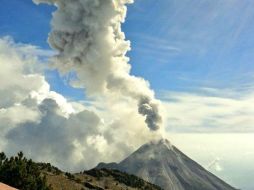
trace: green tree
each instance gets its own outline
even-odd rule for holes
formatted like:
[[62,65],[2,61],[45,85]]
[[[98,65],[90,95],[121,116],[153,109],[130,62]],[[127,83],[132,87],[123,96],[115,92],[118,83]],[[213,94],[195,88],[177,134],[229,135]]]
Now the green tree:
[[1,169],[2,165],[6,158],[6,156],[2,151],[0,154],[0,167]]
[[0,181],[7,184],[12,186],[21,190],[50,190],[52,189],[48,186],[47,186],[45,177],[42,177],[41,174],[39,166],[30,159],[30,160],[26,159],[24,156],[23,152],[20,152],[16,155],[18,156],[7,158],[4,153],[0,153]]

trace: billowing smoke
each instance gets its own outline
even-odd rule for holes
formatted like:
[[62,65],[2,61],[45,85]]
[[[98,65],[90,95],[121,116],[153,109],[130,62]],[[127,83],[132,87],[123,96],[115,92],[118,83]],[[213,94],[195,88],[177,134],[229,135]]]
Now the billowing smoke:
[[153,91],[149,89],[149,84],[141,78],[136,77],[129,75],[131,67],[129,63],[129,58],[125,55],[130,49],[130,42],[125,40],[125,36],[121,29],[121,25],[125,20],[127,9],[126,5],[134,0],[34,0],[35,3],[44,3],[53,4],[57,7],[57,11],[53,14],[53,18],[51,23],[52,29],[48,40],[51,47],[57,50],[58,54],[53,61],[53,66],[59,70],[62,75],[75,72],[79,81],[74,84],[85,88],[88,96],[101,95],[105,95],[126,96],[137,101],[138,109],[139,113],[145,116],[145,120],[149,128],[154,131],[159,129],[162,121],[159,111],[159,103],[154,97]]
[[118,162],[124,158],[145,142],[154,139],[156,135],[160,136],[160,133],[152,133],[145,126],[143,118],[138,115],[135,108],[136,102],[131,99],[123,99],[115,100],[116,96],[110,97],[102,97],[87,101],[86,103],[77,101],[70,101],[60,94],[50,90],[51,87],[43,74],[44,70],[41,66],[48,58],[52,56],[52,52],[47,51],[31,45],[17,43],[10,37],[0,37],[0,130],[0,150],[5,152],[10,156],[21,150],[29,157],[39,162],[49,162],[63,170],[67,170],[77,172],[81,169],[89,169],[94,167],[100,162]]

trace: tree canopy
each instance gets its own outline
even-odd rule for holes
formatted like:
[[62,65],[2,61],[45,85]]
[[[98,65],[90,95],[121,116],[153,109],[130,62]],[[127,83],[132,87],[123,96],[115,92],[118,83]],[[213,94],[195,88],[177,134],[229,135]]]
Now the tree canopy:
[[4,152],[0,153],[0,181],[4,183],[12,186],[20,190],[51,190],[51,187],[47,186],[45,177],[42,176],[38,165],[30,159],[25,158],[22,152],[19,152],[16,156],[8,158],[5,154]]

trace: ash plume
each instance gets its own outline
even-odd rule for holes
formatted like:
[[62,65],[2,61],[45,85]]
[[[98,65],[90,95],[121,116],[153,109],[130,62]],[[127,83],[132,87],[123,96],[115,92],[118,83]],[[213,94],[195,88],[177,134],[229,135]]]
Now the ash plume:
[[103,94],[109,94],[113,96],[127,96],[137,101],[138,112],[145,117],[145,121],[150,130],[155,131],[159,129],[162,123],[162,119],[160,114],[159,101],[154,98],[154,93],[149,87],[149,83],[141,78],[129,75],[131,67],[129,63],[129,58],[125,55],[130,49],[130,42],[125,39],[125,35],[121,29],[121,25],[125,20],[127,9],[126,5],[133,2],[133,0],[34,0],[35,3],[43,3],[54,4],[57,8],[53,15],[53,18],[51,22],[52,28],[48,41],[52,48],[57,50],[58,54],[54,59],[54,67],[58,69],[63,76],[71,72],[75,72],[79,81],[78,85],[85,88],[88,96],[95,96]]

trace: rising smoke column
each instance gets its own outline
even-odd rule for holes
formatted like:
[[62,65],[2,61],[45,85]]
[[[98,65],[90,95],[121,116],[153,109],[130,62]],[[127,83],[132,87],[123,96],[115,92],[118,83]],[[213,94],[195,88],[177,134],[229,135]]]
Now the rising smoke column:
[[127,9],[126,5],[134,0],[34,0],[35,3],[43,3],[54,4],[57,8],[53,16],[51,24],[52,28],[48,41],[52,48],[56,49],[58,53],[54,60],[54,66],[63,74],[67,74],[71,72],[75,72],[81,84],[86,90],[89,96],[106,93],[119,94],[130,97],[137,100],[138,109],[139,113],[145,116],[147,125],[150,129],[154,131],[159,129],[162,121],[159,111],[159,103],[154,97],[154,92],[149,87],[149,83],[141,78],[135,77],[130,75],[130,71],[131,67],[129,63],[129,58],[125,55],[130,49],[130,42],[125,40],[125,36],[121,29],[121,25],[125,20]]

